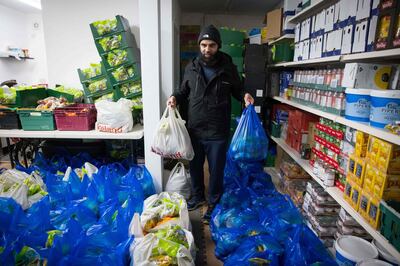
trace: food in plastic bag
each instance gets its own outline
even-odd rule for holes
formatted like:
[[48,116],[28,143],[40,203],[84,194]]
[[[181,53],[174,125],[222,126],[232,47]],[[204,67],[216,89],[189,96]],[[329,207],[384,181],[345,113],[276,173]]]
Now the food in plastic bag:
[[88,89],[91,93],[94,93],[98,91],[102,91],[107,89],[107,79],[105,78],[102,79],[94,81],[89,84]]
[[36,108],[36,110],[48,110],[52,111],[56,108],[59,108],[67,106],[68,102],[64,97],[57,98],[55,97],[48,97],[46,98],[38,101],[38,105],[39,104]]
[[98,21],[94,22],[93,25],[96,29],[99,35],[104,35],[111,32],[116,30],[117,26],[117,21],[114,17],[114,19],[110,19]]
[[250,104],[243,112],[238,126],[235,132],[231,142],[228,153],[229,157],[233,160],[251,162],[264,160],[267,156],[268,148],[268,140],[266,136],[265,131],[262,126],[257,114],[254,109],[254,106]]
[[251,237],[250,237],[243,241],[233,254],[228,257],[224,263],[224,265],[228,266],[245,265],[271,265],[280,266],[280,257],[283,253],[284,249],[279,243],[274,240],[274,238],[269,235],[260,235]]
[[15,104],[16,100],[16,89],[13,87],[9,88],[9,87],[5,85],[0,87],[0,104],[8,105],[9,104]]
[[124,66],[126,65],[119,67],[111,72],[112,75],[117,82],[120,82],[136,76],[137,74],[135,69],[134,66]]
[[87,80],[88,79],[101,75],[102,73],[101,67],[102,69],[101,63],[91,63],[89,68],[82,69],[82,72]]
[[140,80],[136,81],[130,82],[123,84],[122,84],[120,89],[124,97],[128,96],[129,94],[138,93],[142,92],[142,89]]
[[99,40],[99,44],[100,44],[104,51],[107,51],[119,48],[121,46],[122,36],[121,34],[117,34],[112,36],[103,38]]
[[152,151],[162,156],[167,158],[182,159],[192,160],[194,156],[194,152],[188,132],[185,126],[185,121],[181,117],[177,109],[168,106],[165,110],[163,115],[157,126],[157,129],[155,133],[151,147]]
[[114,133],[125,133],[131,131],[133,126],[132,110],[132,102],[126,99],[122,98],[115,102],[102,101],[95,103],[97,111],[97,117],[96,128],[98,131],[102,131]]
[[114,94],[113,93],[114,92],[103,95],[100,97],[94,100],[94,103],[99,103],[97,102],[104,101],[113,102],[114,98]]
[[110,66],[114,67],[119,65],[125,62],[127,58],[128,55],[127,50],[126,50],[117,49],[112,51],[107,54],[107,62],[108,62]]
[[169,176],[165,189],[166,192],[175,192],[181,195],[188,201],[191,195],[191,186],[190,179],[187,174],[185,167],[182,162],[178,162],[172,170]]
[[138,96],[131,99],[131,100],[134,108],[137,109],[142,109],[143,105],[142,98],[142,96]]
[[155,233],[149,233],[144,237],[136,238],[130,249],[131,251],[131,257],[133,261],[133,265],[177,265],[179,266],[194,265],[195,249],[194,240],[191,233],[177,225],[173,225],[160,230]]

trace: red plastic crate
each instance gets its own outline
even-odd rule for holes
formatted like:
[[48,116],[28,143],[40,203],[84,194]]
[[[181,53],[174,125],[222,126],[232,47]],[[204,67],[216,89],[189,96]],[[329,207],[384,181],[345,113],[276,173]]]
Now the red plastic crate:
[[55,120],[56,120],[57,129],[61,131],[88,131],[94,129],[96,120],[97,112],[94,104],[74,104],[66,107],[60,108],[56,108],[54,111]]

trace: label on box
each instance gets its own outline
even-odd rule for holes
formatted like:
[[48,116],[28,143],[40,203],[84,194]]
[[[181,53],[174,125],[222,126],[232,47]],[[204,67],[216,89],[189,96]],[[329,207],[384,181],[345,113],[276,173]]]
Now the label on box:
[[263,90],[257,90],[256,93],[256,97],[263,97]]
[[254,108],[256,112],[256,113],[260,113],[261,111],[261,106],[255,106]]

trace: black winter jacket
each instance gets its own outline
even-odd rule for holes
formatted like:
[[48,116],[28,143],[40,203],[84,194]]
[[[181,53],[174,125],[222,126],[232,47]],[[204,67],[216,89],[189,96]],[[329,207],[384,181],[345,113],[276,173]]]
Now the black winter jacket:
[[219,55],[216,65],[216,75],[210,79],[208,83],[206,83],[201,65],[200,64],[199,58],[195,58],[186,66],[183,81],[180,88],[176,90],[173,94],[176,98],[178,104],[187,99],[188,101],[188,129],[190,134],[200,139],[223,139],[229,137],[231,110],[231,95],[235,97],[237,100],[242,101],[242,84],[239,77],[236,66],[234,65],[230,56],[222,52],[218,51]]

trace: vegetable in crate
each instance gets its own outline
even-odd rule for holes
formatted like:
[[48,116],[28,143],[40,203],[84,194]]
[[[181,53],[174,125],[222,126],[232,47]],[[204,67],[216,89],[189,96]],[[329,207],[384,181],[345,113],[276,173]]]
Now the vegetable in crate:
[[113,101],[113,93],[108,93],[110,94],[106,94],[98,98],[94,101],[95,103],[103,100],[112,101]]
[[115,50],[107,54],[107,62],[108,62],[110,66],[117,66],[125,62],[127,58],[128,54],[126,50]]
[[130,94],[141,92],[142,90],[141,86],[140,81],[134,81],[136,82],[131,82],[121,85],[121,91],[124,97],[125,97]]
[[107,79],[105,78],[102,79],[97,81],[92,82],[88,87],[89,91],[92,93],[99,91],[106,90],[107,88]]
[[117,21],[114,17],[114,19],[111,19],[99,21],[94,22],[93,24],[97,31],[99,35],[103,35],[111,32],[116,30],[117,26]]
[[61,97],[60,98],[52,97],[48,97],[46,98],[38,101],[38,105],[39,104],[36,108],[36,110],[47,111],[52,111],[56,108],[65,107],[68,103],[68,102],[65,98]]
[[83,91],[79,89],[71,88],[67,88],[63,86],[59,86],[55,88],[54,89],[54,90],[59,92],[66,93],[73,95],[75,99],[79,98],[83,96]]
[[136,97],[132,99],[133,107],[136,108],[141,108],[143,106],[142,97],[140,96],[138,97]]
[[89,68],[83,69],[82,68],[82,72],[87,80],[88,79],[89,79],[97,76],[101,74],[101,64],[99,63],[92,63]]
[[4,86],[0,87],[0,104],[6,104],[4,105],[11,104],[15,104],[16,100],[16,89],[13,87],[9,88],[8,86]]
[[122,36],[121,34],[117,34],[119,35],[114,35],[110,37],[107,37],[100,39],[99,43],[104,51],[107,51],[119,48],[121,46]]
[[112,72],[112,74],[116,81],[123,81],[133,77],[135,74],[135,70],[133,66],[125,67],[127,66],[123,66],[116,69],[116,70]]

